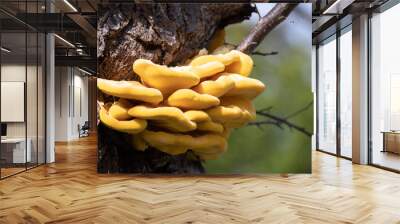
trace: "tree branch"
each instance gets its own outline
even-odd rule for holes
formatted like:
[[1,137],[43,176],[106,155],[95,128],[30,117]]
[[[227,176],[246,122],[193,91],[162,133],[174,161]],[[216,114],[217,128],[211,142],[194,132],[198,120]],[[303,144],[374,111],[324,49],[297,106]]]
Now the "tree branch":
[[[267,34],[272,31],[275,27],[285,20],[297,5],[298,4],[282,3],[278,3],[268,12],[269,13],[260,19],[250,32],[248,36],[236,47],[236,49],[245,53],[264,56],[277,54],[277,52],[261,53],[263,52],[255,52],[256,47],[260,44]],[[287,116],[282,118],[273,114],[269,112],[272,107],[267,108],[260,110],[256,112],[257,114],[268,118],[268,120],[252,122],[249,123],[249,125],[255,125],[262,130],[262,125],[268,124],[277,126],[278,128],[283,129],[283,125],[285,125],[292,129],[294,129],[301,132],[307,136],[311,137],[312,133],[306,130],[305,128],[288,121],[288,119],[296,116],[309,108],[314,102],[310,102],[309,104]]]
[[268,13],[268,14],[261,18],[256,25],[250,32],[248,36],[241,42],[237,48],[237,50],[241,51],[247,54],[253,52],[256,47],[257,47],[267,34],[288,17],[288,16],[297,5],[292,3],[277,3]]
[[312,101],[307,104],[307,105],[300,109],[296,111],[291,114],[286,116],[285,119],[288,119],[294,117],[298,115],[304,111],[305,111],[313,105],[313,101]]
[[[254,51],[249,54],[256,55],[265,56],[276,55],[280,52],[277,51],[265,52],[258,51]],[[224,43],[231,46],[235,48],[236,48],[239,46],[234,44],[228,43]]]
[[268,56],[272,55],[276,55],[279,53],[276,51],[268,52],[264,52],[254,51],[251,53],[254,55]]
[[311,137],[312,133],[308,131],[303,127],[300,126],[289,121],[289,118],[292,118],[296,116],[310,108],[313,104],[313,102],[310,102],[304,107],[298,110],[283,118],[273,114],[268,111],[270,111],[272,107],[265,108],[260,110],[256,111],[257,114],[268,118],[267,120],[252,122],[251,122],[247,125],[254,125],[262,129],[261,126],[264,125],[274,125],[281,129],[283,129],[283,125],[285,125],[292,129],[294,129],[300,132],[301,132],[307,136]]

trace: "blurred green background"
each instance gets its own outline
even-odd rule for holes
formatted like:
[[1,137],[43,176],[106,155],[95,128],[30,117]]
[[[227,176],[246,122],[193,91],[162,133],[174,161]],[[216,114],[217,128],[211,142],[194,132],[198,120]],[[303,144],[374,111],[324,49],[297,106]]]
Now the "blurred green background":
[[[266,91],[255,99],[254,103],[257,110],[265,108],[272,107],[269,112],[279,116],[284,117],[304,107],[314,100],[311,90],[311,28],[311,3],[299,4],[286,20],[273,30],[255,50],[261,52],[267,52],[278,51],[277,55],[264,56],[252,55],[255,65],[251,77],[261,80],[267,86]],[[208,173],[311,173],[311,138],[300,132],[282,125],[282,129],[274,125],[263,125],[261,129],[256,126],[247,126],[234,130],[230,136],[228,151],[222,155],[219,159],[206,161],[205,166]],[[238,24],[231,25],[225,28],[226,34],[226,43],[239,44],[258,20],[259,16],[253,12],[252,17],[248,20]],[[310,106],[307,110],[288,120],[302,127],[313,133],[313,106]],[[270,3],[260,3],[256,5],[262,17],[275,5]],[[267,119],[258,115],[256,120],[265,120]]]

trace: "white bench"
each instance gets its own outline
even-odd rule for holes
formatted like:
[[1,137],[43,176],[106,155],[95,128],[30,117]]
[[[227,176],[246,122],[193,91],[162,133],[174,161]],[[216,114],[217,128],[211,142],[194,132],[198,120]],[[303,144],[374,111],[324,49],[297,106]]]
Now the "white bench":
[[31,156],[32,158],[31,150],[32,142],[30,138],[27,138],[27,143],[26,152],[25,149],[25,138],[4,138],[6,139],[1,139],[1,143],[2,147],[8,147],[13,146],[12,152],[12,163],[20,163],[31,162]]

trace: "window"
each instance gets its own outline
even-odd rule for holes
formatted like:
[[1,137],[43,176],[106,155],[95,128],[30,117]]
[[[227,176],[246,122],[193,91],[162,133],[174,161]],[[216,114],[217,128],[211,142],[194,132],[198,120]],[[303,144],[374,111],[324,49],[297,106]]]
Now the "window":
[[370,117],[371,123],[370,128],[370,132],[372,144],[371,153],[371,162],[376,165],[396,170],[400,170],[400,79],[400,66],[398,54],[400,51],[400,34],[396,28],[400,19],[400,4],[399,4],[379,14],[374,14],[371,20],[371,94],[370,102],[371,106]]
[[318,100],[318,149],[324,151],[332,153],[336,153],[336,83],[336,40],[334,35],[331,40],[319,46],[318,51]]
[[342,32],[340,39],[340,145],[340,152],[341,156],[352,158],[352,38],[351,25]]
[[317,108],[318,120],[318,149],[322,151],[338,155],[347,158],[352,158],[352,26],[350,25],[339,31],[340,36],[333,35],[319,45],[317,61],[318,76],[317,97],[318,104]]
[[[0,99],[1,125],[0,164],[0,178],[4,178],[37,166],[41,164],[45,163],[45,100],[45,35],[12,15],[1,12],[0,16],[4,21],[0,25],[0,45],[1,49],[0,66],[0,89],[1,95]],[[8,6],[21,16],[27,15],[27,13],[37,13],[42,10],[41,6],[44,5],[44,1],[22,2],[9,1],[0,3],[0,7]]]

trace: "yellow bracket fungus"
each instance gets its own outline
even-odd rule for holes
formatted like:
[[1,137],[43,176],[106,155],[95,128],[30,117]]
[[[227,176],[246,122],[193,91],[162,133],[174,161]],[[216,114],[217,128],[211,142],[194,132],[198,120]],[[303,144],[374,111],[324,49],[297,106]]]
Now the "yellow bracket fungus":
[[254,63],[251,57],[248,55],[236,50],[232,50],[227,53],[223,54],[207,55],[199,56],[193,59],[190,64],[192,66],[197,66],[205,64],[210,62],[217,61],[222,63],[226,66],[225,69],[226,72],[235,73],[245,76],[249,76],[253,68]]
[[200,79],[203,79],[212,76],[225,70],[225,66],[221,62],[215,61],[211,61],[204,64],[199,65],[195,66],[191,66],[191,71],[197,75]]
[[111,128],[118,131],[127,133],[134,134],[138,133],[142,131],[146,128],[147,124],[146,120],[140,119],[134,119],[126,121],[120,121],[112,117],[108,112],[102,105],[99,112],[99,116],[102,123]]
[[221,99],[221,105],[210,109],[206,111],[214,122],[222,123],[225,127],[234,128],[240,127],[251,121],[255,119],[255,110],[253,106],[249,100],[244,98],[236,97],[225,97]]
[[211,119],[207,113],[203,111],[199,110],[191,110],[184,112],[185,117],[186,117],[190,120],[194,122],[201,122],[210,121]]
[[128,114],[135,117],[152,121],[151,123],[168,129],[169,130],[180,132],[186,132],[191,131],[196,129],[196,123],[189,120],[179,108],[162,106],[160,107],[151,107],[143,105],[135,106],[128,110]]
[[107,94],[110,95],[127,99],[136,100],[156,104],[160,103],[163,99],[161,92],[157,89],[147,87],[138,82],[134,81],[119,81],[109,80],[97,78],[97,85],[98,89]]
[[133,117],[128,114],[128,110],[132,107],[132,105],[128,100],[120,98],[120,99],[112,104],[109,109],[108,112],[112,117],[120,121],[133,119],[131,118]]
[[177,154],[185,152],[190,149],[196,152],[200,152],[204,153],[211,152],[222,152],[226,150],[227,144],[226,139],[219,135],[215,134],[207,134],[196,136],[186,135],[188,134],[171,133],[159,131],[149,131],[147,130],[141,133],[141,135],[146,142],[151,146],[157,148],[167,153],[171,153]]
[[203,122],[197,123],[197,130],[202,131],[206,131],[218,133],[223,133],[224,129],[223,125],[220,124],[212,121],[207,121]]
[[227,106],[221,106],[222,105],[209,109],[206,111],[210,117],[211,117],[212,121],[220,123],[225,123],[231,120],[233,120],[241,118],[242,114],[242,113],[241,109],[237,106],[233,105]]
[[188,150],[186,147],[182,147],[182,146],[178,144],[179,145],[153,145],[153,147],[157,148],[161,151],[162,151],[171,155],[176,155],[184,153]]
[[224,130],[222,134],[220,135],[227,139],[227,137],[228,139],[231,133],[232,129],[228,127],[224,127]]
[[219,105],[220,101],[218,98],[211,95],[198,93],[190,89],[180,89],[175,92],[171,95],[169,97],[167,100],[167,104],[170,106],[178,107],[184,109],[192,109],[197,110],[204,109],[215,106]]
[[216,44],[210,44],[210,51],[217,47],[216,52],[220,53],[210,55],[204,50],[187,65],[183,66],[171,67],[156,64],[148,60],[138,59],[133,64],[133,71],[140,76],[140,81],[118,81],[98,79],[98,89],[106,94],[120,98],[116,102],[100,105],[99,113],[101,122],[112,129],[131,134],[132,138],[131,144],[134,149],[143,151],[150,146],[172,155],[181,154],[191,150],[200,158],[204,160],[219,158],[221,154],[225,152],[227,147],[227,141],[233,128],[241,127],[255,119],[256,113],[251,101],[265,90],[264,84],[258,80],[247,77],[252,72],[253,64],[251,57],[230,47],[218,47],[222,42],[215,40]]
[[224,96],[237,96],[246,98],[251,99],[253,99],[264,91],[265,87],[265,85],[260,81],[256,79],[245,77],[241,75],[229,73],[222,73],[221,76],[226,76],[231,78],[234,82],[234,87],[229,90]]
[[225,71],[231,73],[236,73],[245,76],[249,76],[253,68],[253,61],[251,57],[250,56],[239,51],[233,50],[235,53],[239,55],[239,60],[236,61],[226,67]]
[[213,96],[218,97],[222,96],[234,87],[235,83],[229,76],[221,76],[214,80],[209,80],[201,82],[201,83],[193,88],[193,90],[199,93],[204,94],[208,94]]
[[140,76],[141,80],[147,85],[151,87],[156,88],[164,94],[168,94],[176,90],[185,88],[189,88],[198,84],[200,80],[199,76],[195,74],[190,66],[176,67],[169,67],[161,65],[155,64],[149,60],[139,59],[134,62],[133,67],[133,71]]
[[256,112],[254,107],[249,99],[238,97],[223,97],[221,100],[221,105],[224,106],[236,107],[240,109],[240,114],[242,115],[238,118],[233,120],[229,120],[224,122],[225,127],[236,128],[241,127],[245,125],[250,121],[251,121],[255,120],[256,116]]
[[191,66],[196,66],[205,64],[213,61],[217,61],[220,62],[226,66],[232,64],[233,62],[241,60],[240,59],[240,55],[236,52],[238,51],[231,51],[225,54],[207,55],[199,56],[193,59],[190,63]]

